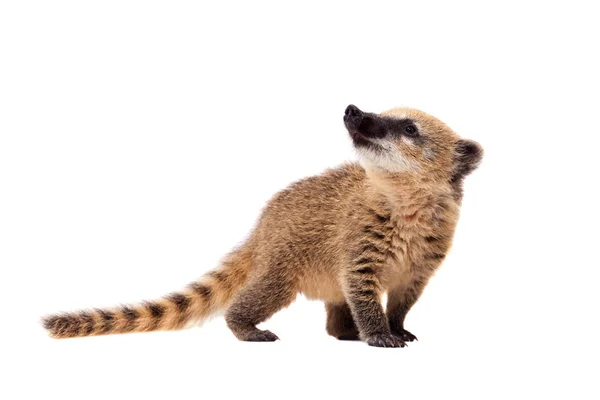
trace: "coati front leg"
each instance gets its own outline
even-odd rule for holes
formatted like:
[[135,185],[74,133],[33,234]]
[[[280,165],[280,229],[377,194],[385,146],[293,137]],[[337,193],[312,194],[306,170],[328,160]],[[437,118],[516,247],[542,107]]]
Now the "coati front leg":
[[378,278],[375,273],[376,267],[376,261],[369,257],[361,257],[347,273],[345,277],[344,288],[346,300],[350,308],[354,320],[358,329],[360,338],[372,346],[381,347],[404,347],[406,344],[402,339],[392,334],[387,317],[380,302],[381,296],[381,290]]
[[242,341],[265,342],[275,341],[279,339],[275,334],[267,330],[260,330],[255,326],[269,318],[278,311],[292,303],[296,294],[296,290],[293,279],[276,265],[275,267],[267,267],[258,275],[251,278],[246,286],[242,288],[226,312],[225,318],[228,326],[237,338]]
[[327,303],[325,304],[327,316],[326,330],[328,334],[335,337],[339,340],[360,340],[359,333],[355,323],[354,322],[349,306],[345,303],[339,304]]
[[418,340],[416,336],[404,328],[404,322],[407,314],[412,307],[416,302],[422,293],[426,283],[423,279],[416,279],[406,286],[399,287],[392,290],[388,293],[387,310],[387,314],[391,332],[406,341],[411,341]]

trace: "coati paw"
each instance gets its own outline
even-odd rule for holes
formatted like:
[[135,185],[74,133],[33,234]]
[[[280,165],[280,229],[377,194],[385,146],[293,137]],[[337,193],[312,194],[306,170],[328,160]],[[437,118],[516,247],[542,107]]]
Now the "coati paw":
[[387,347],[394,348],[405,347],[406,345],[405,341],[398,337],[391,334],[381,334],[375,335],[370,337],[366,340],[368,345],[376,347]]
[[271,332],[267,330],[262,331],[260,330],[256,330],[256,331],[249,334],[244,340],[244,341],[255,342],[273,342],[277,340],[279,340],[278,336]]
[[406,342],[418,341],[418,339],[415,335],[408,331],[404,329],[401,330],[397,332],[393,332],[394,335],[397,336]]

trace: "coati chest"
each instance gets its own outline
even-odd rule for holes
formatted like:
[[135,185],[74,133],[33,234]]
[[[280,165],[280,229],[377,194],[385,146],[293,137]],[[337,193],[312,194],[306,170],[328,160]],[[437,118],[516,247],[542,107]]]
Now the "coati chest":
[[434,272],[449,250],[456,223],[458,206],[450,199],[441,199],[408,212],[396,211],[382,214],[384,218],[379,218],[378,224],[368,225],[364,231],[371,234],[371,239],[375,238],[378,243],[378,249],[384,258],[379,276],[380,282],[385,290],[410,284],[416,280],[428,279]]

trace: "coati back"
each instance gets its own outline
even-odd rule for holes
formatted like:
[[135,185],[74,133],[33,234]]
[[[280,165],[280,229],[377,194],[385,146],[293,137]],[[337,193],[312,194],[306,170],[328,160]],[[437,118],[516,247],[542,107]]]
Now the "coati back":
[[[341,340],[364,340],[370,345],[384,347],[401,347],[417,338],[404,328],[404,319],[450,248],[459,213],[463,180],[481,161],[483,150],[476,142],[462,139],[443,123],[430,115],[414,109],[398,108],[380,114],[366,113],[351,104],[345,111],[344,121],[360,159],[360,164],[350,163],[295,183],[271,198],[246,242],[226,256],[219,267],[184,289],[158,300],[108,309],[95,309],[43,317],[43,324],[53,337],[60,338],[130,332],[179,329],[199,321],[220,310],[224,310],[227,324],[237,338],[246,341],[273,341],[279,339],[272,332],[259,330],[256,326],[293,301],[298,293],[325,302],[327,314],[326,332]],[[383,308],[381,299],[384,293],[388,294],[387,307]]]

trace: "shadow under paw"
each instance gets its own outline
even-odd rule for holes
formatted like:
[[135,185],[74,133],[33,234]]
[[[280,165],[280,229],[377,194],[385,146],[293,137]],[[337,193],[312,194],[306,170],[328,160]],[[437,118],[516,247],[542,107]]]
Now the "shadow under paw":
[[349,334],[344,334],[337,337],[338,340],[345,341],[359,341],[360,339],[358,335],[358,334],[351,333]]

